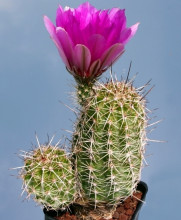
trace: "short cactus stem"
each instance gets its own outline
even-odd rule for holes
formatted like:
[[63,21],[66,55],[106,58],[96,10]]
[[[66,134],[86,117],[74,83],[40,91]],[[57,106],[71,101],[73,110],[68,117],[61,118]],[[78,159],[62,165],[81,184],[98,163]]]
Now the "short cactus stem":
[[58,210],[66,207],[74,201],[76,192],[75,187],[75,179],[74,174],[71,163],[64,150],[54,146],[41,146],[30,152],[26,154],[24,160],[24,166],[21,172],[21,177],[23,180],[24,189],[23,192],[27,190],[28,196],[32,195],[36,202],[42,205],[48,209]]
[[77,89],[76,87],[77,92],[77,96],[78,102],[80,105],[80,106],[84,106],[89,98],[90,98],[91,95],[91,98],[94,94],[93,86],[94,86],[95,81],[87,82],[86,83],[84,82],[77,81]]
[[77,170],[78,179],[82,188],[83,196],[96,206],[100,206],[103,204],[108,204],[113,205],[129,196],[132,195],[140,178],[146,137],[145,136],[146,120],[145,105],[145,101],[134,87],[128,83],[122,82],[109,82],[106,84],[101,84],[93,86],[93,94],[83,108],[77,121],[76,128],[73,137],[73,148]]

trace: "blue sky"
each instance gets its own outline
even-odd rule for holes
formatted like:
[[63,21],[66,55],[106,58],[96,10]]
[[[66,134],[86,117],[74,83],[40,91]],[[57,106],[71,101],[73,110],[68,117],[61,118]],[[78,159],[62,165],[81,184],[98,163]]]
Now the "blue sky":
[[[43,220],[42,210],[32,201],[24,201],[21,195],[21,181],[15,177],[16,173],[7,169],[22,165],[21,161],[17,156],[20,150],[30,150],[32,143],[36,145],[35,132],[37,132],[40,142],[44,143],[47,139],[47,132],[50,136],[56,133],[55,141],[66,134],[62,129],[72,129],[73,113],[64,106],[60,104],[59,100],[71,106],[70,92],[73,88],[74,80],[66,71],[55,47],[51,41],[43,23],[43,15],[47,14],[54,22],[56,9],[58,4],[76,7],[85,1],[77,0],[43,0],[35,1],[13,0],[0,0],[0,121],[0,138],[1,142],[0,153],[0,215],[2,219],[30,220],[35,219]],[[148,96],[148,109],[159,108],[155,112],[153,121],[163,119],[149,138],[168,141],[165,143],[158,143],[150,142],[147,147],[146,158],[149,165],[142,171],[142,180],[148,184],[149,190],[146,201],[140,215],[140,220],[160,220],[181,219],[180,209],[181,199],[181,189],[180,185],[181,179],[181,122],[180,118],[181,106],[180,99],[181,89],[180,85],[181,77],[181,66],[180,62],[181,52],[180,40],[181,36],[181,17],[180,12],[181,4],[179,0],[166,1],[150,0],[113,0],[99,1],[91,0],[90,3],[100,9],[113,7],[126,8],[128,26],[140,22],[139,31],[126,47],[126,52],[118,62],[114,65],[113,70],[119,78],[121,75],[125,76],[131,60],[133,61],[131,73],[132,77],[136,72],[139,72],[134,86],[141,86],[150,79],[155,87]]]

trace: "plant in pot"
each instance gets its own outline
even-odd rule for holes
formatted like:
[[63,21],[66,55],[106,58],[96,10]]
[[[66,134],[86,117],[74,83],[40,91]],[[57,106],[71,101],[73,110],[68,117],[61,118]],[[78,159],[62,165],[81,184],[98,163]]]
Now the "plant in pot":
[[68,71],[74,76],[76,83],[76,94],[79,112],[77,114],[77,119],[75,124],[71,142],[71,152],[66,152],[64,149],[52,144],[52,140],[46,145],[40,145],[38,141],[38,147],[24,155],[24,165],[21,169],[20,174],[24,184],[24,191],[28,192],[28,197],[32,195],[36,202],[44,206],[45,220],[60,219],[84,219],[89,220],[108,219],[112,218],[122,220],[137,219],[138,212],[147,191],[147,185],[140,181],[141,170],[143,165],[144,151],[146,140],[146,133],[147,119],[145,107],[145,97],[142,93],[144,86],[138,89],[134,88],[133,83],[129,78],[129,72],[126,80],[119,81],[111,76],[111,79],[101,83],[99,79],[102,73],[106,71],[124,52],[125,44],[133,37],[136,32],[138,27],[138,23],[129,28],[126,27],[126,19],[124,10],[116,8],[109,10],[98,10],[87,2],[75,9],[59,7],[57,11],[56,26],[54,26],[47,16],[44,17],[45,25],[58,50],[60,55],[64,62]]

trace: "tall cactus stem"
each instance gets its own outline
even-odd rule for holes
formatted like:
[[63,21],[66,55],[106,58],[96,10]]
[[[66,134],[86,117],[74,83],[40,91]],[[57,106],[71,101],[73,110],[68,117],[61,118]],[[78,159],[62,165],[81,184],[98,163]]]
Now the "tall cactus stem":
[[92,88],[92,92],[89,92],[89,96],[84,103],[77,121],[72,143],[73,147],[77,177],[81,187],[82,195],[91,204],[97,207],[101,206],[104,204],[114,205],[122,199],[124,199],[133,194],[137,184],[140,179],[144,151],[144,147],[146,143],[146,133],[145,131],[147,123],[145,109],[145,101],[137,89],[132,86],[132,84],[125,82],[112,81],[105,84],[94,85]]

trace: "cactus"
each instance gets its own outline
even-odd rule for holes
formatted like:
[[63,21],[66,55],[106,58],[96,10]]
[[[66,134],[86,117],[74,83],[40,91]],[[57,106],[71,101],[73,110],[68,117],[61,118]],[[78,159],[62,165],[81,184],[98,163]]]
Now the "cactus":
[[59,148],[55,146],[41,146],[31,152],[27,153],[24,157],[24,166],[21,172],[21,177],[24,183],[24,188],[23,192],[27,190],[28,196],[33,195],[35,201],[43,205],[48,209],[58,210],[59,209],[64,208],[74,201],[75,195],[75,179],[74,174],[71,163],[64,150]]
[[32,195],[37,202],[49,209],[57,210],[66,208],[72,203],[80,208],[75,212],[82,219],[88,219],[111,218],[113,210],[120,201],[125,199],[133,193],[140,179],[146,136],[145,128],[147,123],[145,109],[145,101],[139,90],[133,87],[131,82],[124,81],[120,82],[113,80],[104,84],[97,83],[98,78],[123,54],[126,43],[134,36],[137,30],[139,22],[129,28],[126,27],[126,18],[124,10],[116,8],[109,10],[98,10],[92,6],[87,2],[74,9],[66,7],[64,11],[60,5],[57,11],[56,24],[55,27],[48,17],[44,16],[45,25],[63,60],[68,71],[73,75],[77,85],[77,99],[80,106],[80,110],[71,143],[73,157],[68,157],[64,150],[60,149],[56,146],[47,146],[41,145],[30,153],[26,153],[24,159],[24,166],[21,171],[21,177],[24,183],[24,188],[23,192],[27,191],[28,197]]
[[[97,206],[102,206],[102,204],[108,204],[113,205],[129,196],[133,193],[137,184],[140,179],[140,175],[144,150],[145,140],[146,115],[145,112],[145,101],[136,89],[130,83],[122,82],[114,82],[112,81],[105,84],[106,85],[101,84],[93,86],[92,91],[82,107],[80,115],[77,120],[76,129],[74,133],[72,142],[75,159],[76,169],[79,183],[82,188],[82,196],[91,203]],[[81,100],[84,95],[82,89],[81,89]],[[84,88],[84,85],[77,87],[79,88]]]

